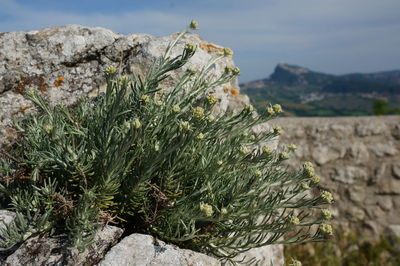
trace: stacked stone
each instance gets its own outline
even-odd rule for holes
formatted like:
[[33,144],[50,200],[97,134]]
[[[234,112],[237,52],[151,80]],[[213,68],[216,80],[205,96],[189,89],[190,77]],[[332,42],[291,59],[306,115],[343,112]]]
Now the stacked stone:
[[330,191],[334,194],[335,202],[332,206],[332,211],[335,216],[334,222],[340,223],[340,229],[355,232],[375,238],[379,237],[381,233],[396,234],[400,235],[400,162],[399,158],[400,144],[400,116],[385,116],[381,117],[354,117],[332,118],[280,118],[275,123],[283,127],[283,133],[280,139],[280,145],[284,146],[293,143],[298,147],[295,153],[295,158],[288,161],[291,166],[298,166],[305,161],[312,161],[316,166],[316,173],[321,176],[321,187]]

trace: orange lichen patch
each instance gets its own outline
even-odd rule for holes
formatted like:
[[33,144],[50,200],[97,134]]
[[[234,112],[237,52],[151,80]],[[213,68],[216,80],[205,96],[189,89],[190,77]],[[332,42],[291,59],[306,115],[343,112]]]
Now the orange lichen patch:
[[10,128],[9,128],[5,130],[6,133],[10,135],[15,133],[15,130]]
[[46,91],[48,86],[45,82],[43,76],[38,75],[35,75],[31,76],[23,76],[18,79],[20,79],[18,83],[13,89],[13,91],[20,94],[24,94],[26,90],[26,89],[31,88],[34,86],[36,87],[42,92]]
[[12,115],[21,114],[25,114],[26,110],[27,110],[33,107],[34,106],[28,105],[30,106],[26,106],[22,107],[18,110],[12,113]]
[[17,86],[15,88],[15,92],[20,94],[24,94],[25,90],[26,90],[25,86],[26,84],[22,81],[20,82],[19,82]]
[[48,87],[49,87],[47,83],[43,82],[41,82],[38,89],[40,91],[43,93],[47,91]]
[[230,94],[233,96],[238,96],[239,94],[239,90],[235,88],[233,88],[230,90]]
[[225,93],[228,93],[229,92],[229,88],[225,86],[222,88]]
[[62,85],[65,79],[64,77],[57,77],[53,84],[55,87],[58,87]]
[[199,45],[199,48],[207,52],[207,53],[211,53],[215,52],[221,55],[225,54],[224,53],[224,47],[210,43],[206,42],[204,42]]

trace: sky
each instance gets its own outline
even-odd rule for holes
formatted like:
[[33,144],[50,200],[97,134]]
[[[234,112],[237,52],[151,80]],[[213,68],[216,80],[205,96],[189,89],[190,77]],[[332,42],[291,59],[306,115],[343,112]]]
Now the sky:
[[198,33],[209,42],[232,48],[235,53],[234,58],[236,65],[241,68],[240,82],[245,82],[269,77],[277,63],[287,63],[306,67],[316,71],[337,74],[360,72],[371,72],[400,69],[400,0],[188,0],[184,1],[176,0],[115,0],[111,1],[99,0],[0,0],[0,32],[33,30],[51,26],[70,24],[105,27],[124,34],[135,33],[145,33],[157,36],[164,36],[182,30],[193,18],[201,24]]

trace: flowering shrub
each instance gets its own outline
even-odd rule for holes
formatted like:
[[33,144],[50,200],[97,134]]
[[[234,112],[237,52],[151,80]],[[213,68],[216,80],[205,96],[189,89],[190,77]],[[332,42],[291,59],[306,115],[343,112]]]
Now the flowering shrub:
[[[120,75],[114,67],[106,68],[107,91],[93,100],[82,98],[72,109],[59,105],[51,107],[37,91],[28,91],[26,95],[41,111],[15,123],[21,139],[0,161],[1,179],[0,188],[7,198],[5,204],[17,213],[16,220],[0,232],[1,243],[6,249],[36,234],[67,234],[71,248],[83,249],[92,242],[95,230],[103,224],[114,223],[124,227],[127,233],[136,232],[149,233],[165,241],[230,260],[238,254],[251,248],[278,243],[295,243],[322,240],[333,231],[331,226],[324,221],[332,216],[320,206],[333,202],[332,195],[325,191],[315,197],[307,196],[318,180],[311,164],[307,163],[298,171],[288,172],[280,165],[296,147],[292,146],[278,152],[264,144],[281,133],[281,127],[275,127],[272,131],[256,134],[251,130],[254,125],[270,120],[283,111],[279,105],[268,107],[265,114],[257,115],[250,106],[234,114],[212,114],[212,108],[219,100],[214,93],[216,87],[222,86],[239,74],[239,68],[227,67],[221,76],[209,81],[209,73],[216,61],[233,53],[230,49],[225,49],[224,55],[215,58],[200,71],[188,69],[172,89],[161,91],[158,85],[170,72],[182,67],[195,54],[196,46],[189,42],[178,57],[170,57],[171,49],[182,36],[188,32],[190,28],[182,32],[144,77]],[[191,29],[197,28],[197,23],[192,22]],[[313,217],[312,212],[321,213]]]

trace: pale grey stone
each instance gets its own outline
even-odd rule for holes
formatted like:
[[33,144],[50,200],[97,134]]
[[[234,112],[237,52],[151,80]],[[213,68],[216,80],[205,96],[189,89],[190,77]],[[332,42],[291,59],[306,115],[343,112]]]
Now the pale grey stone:
[[71,265],[92,265],[100,260],[112,245],[116,243],[119,238],[122,234],[123,230],[119,228],[111,226],[105,226],[96,233],[94,243],[88,247],[82,252],[67,249],[65,237],[39,237],[39,236],[31,238],[26,241],[11,255],[5,261],[4,265],[9,266],[25,266],[48,265]]
[[346,214],[347,218],[351,221],[361,221],[364,219],[365,215],[365,211],[362,209],[353,205],[352,206],[348,206],[348,207],[346,210]]
[[[15,213],[10,211],[4,210],[0,210],[0,229],[4,229],[6,225],[10,224],[14,219],[16,215]],[[8,251],[0,251],[0,260],[0,265],[4,265],[4,261],[6,260],[7,256],[11,254],[14,251],[10,250]],[[0,245],[0,250],[1,250],[2,247]]]
[[332,130],[332,133],[336,135],[341,137],[341,138],[345,136],[350,136],[354,133],[354,129],[352,126],[343,124],[335,124],[337,123],[329,125],[331,130]]
[[334,180],[347,184],[353,184],[360,181],[366,180],[368,176],[366,171],[362,168],[353,166],[339,166],[335,168],[334,167],[335,173],[331,178]]
[[14,220],[16,214],[13,212],[5,210],[0,210],[0,229],[3,228]]
[[[284,246],[282,245],[269,245],[267,246],[250,249],[249,251],[242,253],[236,257],[234,258],[238,260],[255,258],[259,266],[260,265],[267,265],[282,266],[286,263],[285,262],[283,254],[283,250]],[[230,265],[232,264],[227,264]]]
[[386,213],[383,211],[381,207],[374,205],[376,206],[369,206],[365,208],[365,210],[370,218],[372,218],[372,220],[377,220],[381,218],[385,217]]
[[350,144],[349,150],[350,156],[354,159],[357,164],[365,164],[368,162],[369,158],[369,152],[367,146],[362,142],[357,142]]
[[386,163],[382,163],[376,167],[373,172],[374,173],[370,178],[369,184],[374,184],[381,183],[383,179],[384,181],[387,166]]
[[399,179],[400,179],[400,163],[396,163],[392,165],[392,168],[393,176]]
[[400,224],[391,224],[387,226],[386,230],[388,235],[400,237]]
[[367,195],[366,194],[367,192],[365,187],[357,186],[353,186],[348,189],[348,191],[350,200],[351,200],[357,203],[362,203],[365,199]]
[[382,180],[382,178],[378,184],[377,189],[379,194],[396,195],[400,195],[400,180],[394,179],[393,178],[388,180]]
[[397,154],[398,152],[393,143],[381,143],[379,144],[371,145],[369,148],[371,152],[375,154],[377,157],[388,156],[393,156]]
[[318,144],[313,150],[312,153],[312,157],[318,165],[322,165],[340,158],[344,155],[340,147],[332,148],[334,147],[329,147],[325,145]]
[[385,124],[381,122],[378,122],[373,124],[371,123],[360,123],[356,125],[356,132],[358,136],[363,137],[374,135],[385,134],[389,133],[388,128]]
[[103,260],[99,262],[98,266],[118,266],[122,265],[127,266],[184,266],[188,265],[199,266],[205,266],[220,265],[218,260],[203,254],[195,252],[190,250],[180,249],[175,246],[166,244],[162,241],[156,239],[149,235],[137,234],[133,234],[126,237],[111,249],[106,255]]
[[378,199],[378,204],[383,210],[387,211],[391,211],[393,208],[393,204],[392,197],[388,196],[380,196]]

